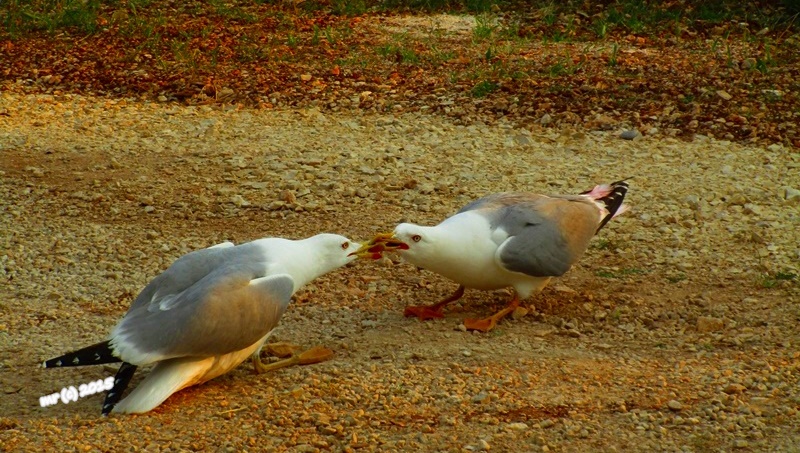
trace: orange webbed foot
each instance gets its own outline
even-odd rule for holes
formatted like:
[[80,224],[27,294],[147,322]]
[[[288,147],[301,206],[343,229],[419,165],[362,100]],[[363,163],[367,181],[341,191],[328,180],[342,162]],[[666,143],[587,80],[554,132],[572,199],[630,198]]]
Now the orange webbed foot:
[[485,333],[495,328],[498,320],[494,317],[491,317],[483,319],[464,319],[464,326],[469,330],[475,330],[480,331]]
[[443,318],[444,314],[441,307],[433,306],[407,306],[404,311],[404,316],[409,317],[417,317],[422,321],[439,318]]

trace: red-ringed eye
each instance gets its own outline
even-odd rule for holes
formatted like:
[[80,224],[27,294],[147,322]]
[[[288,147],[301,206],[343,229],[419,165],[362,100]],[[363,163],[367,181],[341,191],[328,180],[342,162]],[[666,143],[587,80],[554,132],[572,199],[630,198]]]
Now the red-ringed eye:
[[415,242],[417,242],[421,241],[422,237],[419,235],[414,235],[410,238]]
[[341,248],[344,250],[347,250],[349,248],[350,244],[350,243],[346,241],[341,244]]

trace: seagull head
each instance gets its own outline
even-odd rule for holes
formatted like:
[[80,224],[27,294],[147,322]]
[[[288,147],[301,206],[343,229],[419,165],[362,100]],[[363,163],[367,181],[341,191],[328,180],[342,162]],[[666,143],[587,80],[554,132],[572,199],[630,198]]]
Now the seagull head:
[[337,268],[345,265],[358,258],[353,254],[363,246],[360,243],[354,242],[346,237],[339,235],[326,233],[317,235],[313,239],[316,243],[316,248],[321,254],[320,259],[333,268]]
[[404,223],[397,226],[392,233],[382,233],[377,235],[363,245],[357,251],[351,254],[363,258],[378,259],[382,257],[384,252],[391,252],[395,251],[399,252],[408,258],[412,258],[418,255],[424,255],[431,247],[435,242],[435,236],[431,227],[425,227],[408,223]]

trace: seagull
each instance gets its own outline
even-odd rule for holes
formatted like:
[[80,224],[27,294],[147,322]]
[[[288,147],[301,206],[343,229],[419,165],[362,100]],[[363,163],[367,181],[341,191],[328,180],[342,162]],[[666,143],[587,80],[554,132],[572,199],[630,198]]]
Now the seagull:
[[443,307],[461,298],[466,288],[489,290],[513,287],[514,293],[506,308],[485,319],[465,319],[464,324],[468,329],[486,332],[494,328],[499,321],[517,308],[521,300],[541,291],[552,278],[563,275],[579,260],[588,247],[590,240],[612,218],[629,209],[623,202],[629,184],[623,180],[607,184],[602,184],[577,195],[545,195],[523,192],[508,192],[492,194],[472,202],[436,226],[423,226],[410,223],[399,224],[392,233],[379,234],[352,254],[362,258],[380,259],[383,252],[397,252],[411,264],[437,273],[459,284],[458,289],[450,296],[431,306],[408,306],[404,312],[404,316],[414,316],[423,320],[443,317]]
[[[203,383],[229,371],[251,356],[257,372],[266,369],[258,358],[262,347],[286,310],[294,293],[308,282],[356,259],[351,253],[361,246],[340,235],[320,234],[301,240],[265,238],[237,245],[227,242],[189,253],[179,258],[165,271],[153,279],[136,298],[127,313],[113,329],[107,340],[44,362],[44,368],[92,365],[122,362],[103,404],[102,413],[144,413],[154,409],[174,393],[186,387]],[[149,374],[124,400],[120,400],[137,367],[154,365]]]

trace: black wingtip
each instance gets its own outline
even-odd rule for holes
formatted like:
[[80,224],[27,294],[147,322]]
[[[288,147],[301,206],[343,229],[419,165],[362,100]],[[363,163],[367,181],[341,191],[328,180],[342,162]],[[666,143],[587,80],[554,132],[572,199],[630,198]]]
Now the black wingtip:
[[119,358],[114,356],[109,341],[104,341],[63,355],[44,362],[43,367],[48,368],[94,365],[121,362]]
[[116,374],[114,380],[114,384],[111,390],[108,391],[104,400],[101,411],[102,416],[108,416],[115,406],[121,399],[124,392],[132,378],[138,366],[125,362],[123,362]]

